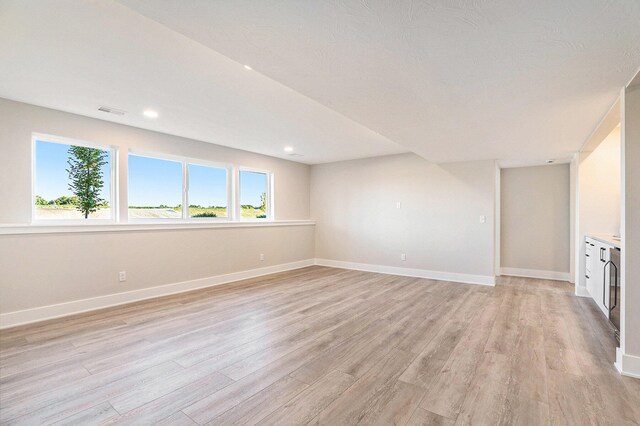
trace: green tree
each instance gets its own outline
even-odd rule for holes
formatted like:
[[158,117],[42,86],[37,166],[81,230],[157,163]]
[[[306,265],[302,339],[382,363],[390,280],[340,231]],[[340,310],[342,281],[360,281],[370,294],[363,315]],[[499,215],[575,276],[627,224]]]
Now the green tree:
[[102,166],[106,164],[107,152],[98,149],[78,146],[71,146],[68,152],[70,156],[68,160],[69,169],[66,169],[70,179],[69,188],[77,198],[77,209],[82,212],[86,219],[90,213],[95,212],[105,202],[99,196],[100,192],[104,185]]
[[70,198],[67,196],[65,196],[63,195],[54,200],[54,203],[57,205],[66,205],[70,204]]
[[35,204],[39,206],[43,205],[47,205],[48,203],[48,201],[41,196],[37,195],[36,194],[36,199]]
[[62,206],[65,205],[69,205],[78,206],[80,201],[78,197],[77,196],[73,196],[69,197],[70,196],[63,195],[54,200],[55,204]]
[[259,210],[265,211],[266,213],[266,194],[264,191],[260,196],[261,204]]

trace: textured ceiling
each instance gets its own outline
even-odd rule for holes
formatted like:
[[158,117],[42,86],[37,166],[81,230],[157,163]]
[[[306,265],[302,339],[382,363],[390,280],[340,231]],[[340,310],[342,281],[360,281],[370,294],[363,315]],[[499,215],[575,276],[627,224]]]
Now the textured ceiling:
[[[364,126],[259,73],[246,70],[242,65],[116,2],[96,0],[0,0],[0,97],[16,100],[129,125],[307,163],[317,163],[406,152],[407,150]],[[128,113],[122,117],[96,111],[101,104],[124,110]],[[146,107],[157,110],[160,116],[153,121],[141,115]],[[291,157],[283,151],[284,146],[291,146],[299,156]]]
[[[412,151],[433,162],[488,159],[533,161],[548,158],[562,158],[578,150],[640,65],[640,0],[444,0],[434,1],[218,0],[93,0],[0,0],[0,96],[127,124],[285,158],[283,145],[293,145],[302,156],[290,159],[315,163]],[[95,109],[102,104],[130,111],[125,117],[106,116]],[[146,106],[159,109],[160,119],[151,122],[139,114]],[[245,71],[241,64],[250,64],[255,71]]]
[[370,1],[272,0],[252,1],[118,0],[137,11],[241,63],[251,64],[257,71],[341,113],[432,161],[446,161],[487,159],[535,159],[564,156],[578,150],[616,98],[621,87],[628,82],[640,65],[640,0],[384,0]]

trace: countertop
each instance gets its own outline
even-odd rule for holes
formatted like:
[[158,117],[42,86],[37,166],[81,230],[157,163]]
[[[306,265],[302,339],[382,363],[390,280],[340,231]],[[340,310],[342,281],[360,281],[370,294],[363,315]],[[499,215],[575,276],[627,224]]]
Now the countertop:
[[619,248],[621,248],[621,242],[619,239],[615,239],[614,240],[613,235],[607,234],[586,234],[586,237],[589,237],[599,241],[606,244]]

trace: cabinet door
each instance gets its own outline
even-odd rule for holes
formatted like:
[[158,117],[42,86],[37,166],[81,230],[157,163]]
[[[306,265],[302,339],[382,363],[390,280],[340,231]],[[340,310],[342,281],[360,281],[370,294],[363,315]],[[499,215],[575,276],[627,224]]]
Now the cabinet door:
[[605,267],[606,263],[609,259],[609,248],[607,245],[597,242],[594,248],[597,249],[593,252],[595,255],[593,267],[593,292],[590,293],[592,297],[604,315],[608,317],[608,307],[607,309],[608,301],[607,296],[608,296],[606,283],[609,277],[605,277]]
[[590,295],[595,294],[594,281],[594,272],[595,274],[594,266],[597,259],[596,254],[598,250],[595,246],[594,241],[589,238],[585,238],[585,279],[586,287]]
[[600,305],[603,312],[607,318],[609,318],[610,294],[610,285],[611,281],[610,277],[611,271],[611,264],[606,265],[611,259],[610,251],[614,248],[608,245],[604,245],[603,248],[604,248],[603,257],[606,262],[601,262],[603,266],[602,267],[602,275],[600,278],[603,287],[600,291]]

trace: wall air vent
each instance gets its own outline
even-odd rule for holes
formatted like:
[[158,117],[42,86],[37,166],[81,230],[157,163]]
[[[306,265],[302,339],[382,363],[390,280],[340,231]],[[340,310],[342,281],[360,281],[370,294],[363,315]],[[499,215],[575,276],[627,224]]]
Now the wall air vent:
[[125,115],[126,112],[118,109],[105,106],[100,106],[98,109],[99,111],[108,113],[121,116]]

